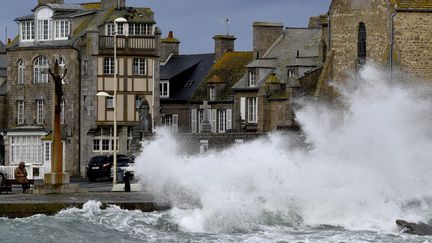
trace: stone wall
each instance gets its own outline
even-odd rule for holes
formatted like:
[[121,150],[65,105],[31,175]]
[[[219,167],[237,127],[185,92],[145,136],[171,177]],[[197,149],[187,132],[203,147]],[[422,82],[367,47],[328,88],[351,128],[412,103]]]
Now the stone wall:
[[185,103],[183,104],[177,104],[179,103],[171,104],[166,104],[162,103],[161,106],[164,114],[162,114],[161,113],[162,119],[165,114],[168,115],[178,114],[178,132],[189,132],[191,131],[190,120],[190,110],[189,105]]
[[389,59],[390,41],[390,26],[389,22],[390,12],[388,4],[386,0],[367,1],[367,4],[357,4],[358,1],[346,0],[334,0],[330,9],[330,44],[331,48],[334,52],[333,77],[334,81],[343,82],[357,71],[358,54],[357,49],[359,24],[362,22],[365,24],[367,33],[367,61],[375,63],[379,65],[387,65]]
[[395,44],[394,49],[394,68],[396,69],[400,67],[402,72],[406,73],[413,79],[421,81],[426,80],[432,82],[432,12],[398,12],[394,19],[395,34],[394,39]]
[[5,128],[6,122],[6,116],[7,118],[6,109],[5,111],[6,103],[5,105],[6,100],[4,95],[0,95],[0,131]]
[[283,23],[265,22],[253,22],[253,51],[257,57],[262,57],[266,52],[283,33]]
[[[62,135],[66,145],[66,171],[76,176],[79,170],[78,166],[79,156],[78,150],[79,134],[79,96],[80,92],[79,75],[80,70],[79,65],[79,56],[76,50],[69,48],[47,49],[19,49],[8,51],[8,58],[9,63],[8,74],[8,87],[7,92],[8,114],[6,124],[8,129],[24,126],[31,126],[42,127],[48,131],[52,131],[54,86],[51,77],[48,84],[34,84],[33,65],[34,60],[39,56],[44,56],[48,58],[49,64],[53,65],[56,59],[62,56],[65,60],[68,71],[63,87],[65,104],[65,122],[62,126]],[[17,124],[17,104],[18,100],[24,100],[25,115],[24,120],[24,124]],[[37,124],[37,100],[44,100],[44,112],[45,118],[43,124]],[[17,84],[18,70],[18,62],[21,58],[25,64],[25,71],[24,84]],[[8,154],[8,148],[6,148],[6,154]],[[7,158],[5,163],[8,164]]]

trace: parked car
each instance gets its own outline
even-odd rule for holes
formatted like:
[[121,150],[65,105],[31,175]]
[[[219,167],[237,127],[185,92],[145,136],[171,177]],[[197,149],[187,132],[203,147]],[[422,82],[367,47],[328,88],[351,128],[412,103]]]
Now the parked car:
[[[132,177],[131,180],[135,179],[134,178],[133,172],[134,174],[134,159],[132,156],[131,158],[123,159],[118,159],[117,164],[117,178],[116,178],[118,182],[123,182],[123,178],[125,174],[125,172],[129,171],[132,173]],[[114,169],[115,168],[111,167],[110,178],[113,179]]]
[[[99,155],[101,156],[96,156],[90,159],[90,160],[87,166],[87,177],[89,181],[95,181],[99,178],[110,178],[111,168],[113,164],[113,155]],[[124,160],[129,161],[129,157],[120,154],[118,155],[117,156],[117,161],[122,161]]]

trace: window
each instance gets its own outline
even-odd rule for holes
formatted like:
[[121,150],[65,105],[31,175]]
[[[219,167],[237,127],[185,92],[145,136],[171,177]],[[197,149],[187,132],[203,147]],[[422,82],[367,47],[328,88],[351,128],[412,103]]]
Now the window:
[[256,72],[254,69],[253,71],[249,71],[249,86],[251,87],[255,87],[256,85]]
[[358,63],[359,65],[363,65],[366,64],[367,51],[366,32],[366,27],[364,23],[360,23],[359,25],[358,36]]
[[248,122],[251,123],[257,123],[258,108],[257,105],[257,99],[256,97],[254,98],[249,98],[247,99],[248,103]]
[[114,98],[112,97],[106,97],[106,108],[109,109],[114,109]]
[[211,101],[215,101],[216,99],[216,87],[214,86],[210,86],[209,91],[209,100]]
[[50,27],[50,21],[46,19],[44,20],[38,20],[38,26],[37,24],[38,34],[38,40],[49,40],[49,36],[50,30],[49,25]]
[[42,100],[37,100],[37,124],[43,124],[44,122],[44,101]]
[[24,41],[30,41],[35,39],[35,31],[34,22],[28,21],[24,22],[21,22],[21,40]]
[[109,36],[113,36],[114,34],[114,23],[108,23],[110,24],[106,24],[106,35]]
[[218,131],[222,133],[226,132],[227,128],[227,114],[226,110],[218,110],[218,117],[219,127]]
[[161,81],[160,84],[160,97],[163,98],[169,98],[169,82],[167,81]]
[[117,34],[120,35],[125,35],[124,30],[124,23],[117,23]]
[[110,57],[106,57],[108,58],[104,58],[104,74],[106,74],[110,75],[114,74],[115,70],[115,67],[114,58]]
[[40,164],[43,162],[44,151],[43,150],[43,144],[41,140],[40,136],[11,136],[10,141],[11,155],[10,153],[11,164],[18,164],[21,160],[27,163]]
[[133,75],[145,75],[146,73],[146,60],[142,58],[134,58],[133,61]]
[[68,39],[70,34],[70,22],[66,20],[57,20],[59,21],[55,21],[55,39]]
[[18,79],[17,83],[20,84],[24,84],[25,71],[25,67],[24,62],[21,58],[18,62]]
[[[104,129],[102,128],[97,131],[100,135],[95,136],[93,140],[93,152],[112,152],[113,148],[114,148],[113,143],[114,139],[113,138],[113,129]],[[117,136],[117,151],[118,149],[119,140]]]
[[240,100],[240,113],[241,121],[244,122],[246,121],[246,99],[245,97],[241,97]]
[[34,82],[35,84],[40,83],[48,83],[48,74],[42,72],[48,69],[48,61],[46,57],[40,56],[36,58],[34,62]]
[[52,142],[44,142],[45,157],[44,161],[48,163],[52,162],[51,161],[51,150]]
[[18,102],[17,100],[17,123],[20,124],[24,124],[24,114],[25,116],[24,110],[25,106],[24,108],[24,102],[23,100],[19,100]]
[[129,23],[129,35],[136,36],[153,35],[153,26],[152,24],[138,23]]
[[61,103],[61,109],[60,120],[61,124],[64,124],[65,122],[65,100],[62,100]]
[[297,77],[297,73],[295,69],[290,68],[289,70],[288,68],[288,72],[287,75],[288,73],[288,78],[293,77]]

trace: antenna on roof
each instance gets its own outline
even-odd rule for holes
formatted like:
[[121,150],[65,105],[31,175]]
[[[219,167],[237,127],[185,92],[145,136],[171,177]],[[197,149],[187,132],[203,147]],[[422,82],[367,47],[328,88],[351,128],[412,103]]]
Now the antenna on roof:
[[219,20],[223,20],[224,24],[226,24],[226,34],[228,37],[229,33],[229,25],[230,21],[229,17],[224,17]]

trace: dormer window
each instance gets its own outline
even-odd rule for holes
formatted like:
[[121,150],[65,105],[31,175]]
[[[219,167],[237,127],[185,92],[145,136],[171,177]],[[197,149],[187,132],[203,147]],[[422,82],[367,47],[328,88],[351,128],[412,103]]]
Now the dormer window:
[[31,41],[35,39],[35,26],[33,21],[26,21],[20,23],[21,41]]
[[51,22],[47,19],[45,20],[38,20],[38,27],[37,25],[38,31],[38,40],[49,40],[49,32],[50,28],[49,27],[49,22]]
[[257,79],[256,71],[254,70],[250,70],[249,73],[249,80],[248,78],[249,82],[249,87],[255,87],[256,85],[256,77]]
[[70,34],[70,22],[66,20],[56,20],[55,23],[55,39],[68,39]]
[[293,78],[297,77],[297,73],[296,69],[292,68],[288,68],[287,73],[288,78],[293,77]]
[[161,81],[160,84],[160,98],[169,98],[169,81]]
[[105,25],[106,29],[106,35],[109,36],[114,36],[115,31],[114,28],[114,23],[109,23]]
[[140,36],[153,35],[153,24],[139,23],[129,23],[129,35],[134,36]]
[[211,101],[215,101],[216,99],[216,87],[214,86],[210,86],[209,89],[209,100]]
[[120,35],[125,35],[124,27],[124,23],[117,23],[117,31],[118,29],[117,34]]

